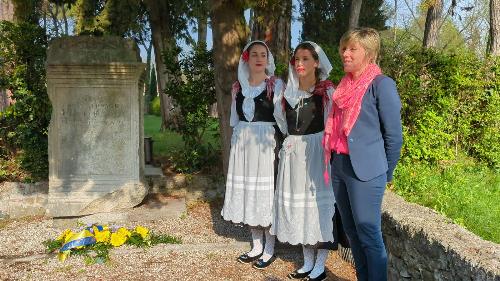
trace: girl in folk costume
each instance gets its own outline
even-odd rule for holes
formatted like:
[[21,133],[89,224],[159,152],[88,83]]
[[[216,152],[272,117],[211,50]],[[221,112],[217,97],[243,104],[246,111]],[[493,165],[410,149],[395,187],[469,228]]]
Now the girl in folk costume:
[[283,82],[273,76],[275,68],[273,57],[267,45],[261,41],[252,41],[246,45],[240,58],[238,69],[238,81],[234,83],[232,91],[233,97],[231,109],[230,124],[233,128],[224,204],[221,214],[225,220],[249,225],[252,237],[252,250],[238,257],[238,262],[249,263],[256,261],[252,267],[260,269],[265,268],[274,261],[274,249],[275,237],[268,232],[272,217],[272,210],[275,182],[275,166],[277,141],[275,137],[279,130],[275,130],[274,106],[283,87]]
[[289,73],[287,85],[282,97],[282,106],[275,108],[275,118],[280,129],[286,136],[279,154],[280,160],[279,164],[271,231],[280,241],[289,243],[293,245],[302,244],[304,256],[304,266],[288,275],[291,279],[322,280],[326,278],[324,267],[329,251],[323,247],[334,241],[332,220],[335,211],[334,206],[335,201],[332,187],[326,184],[323,177],[324,171],[328,172],[329,168],[323,165],[324,151],[322,147],[322,139],[325,121],[330,107],[332,94],[334,90],[332,82],[327,79],[332,67],[323,50],[316,44],[312,42],[303,42],[297,46],[289,65]]

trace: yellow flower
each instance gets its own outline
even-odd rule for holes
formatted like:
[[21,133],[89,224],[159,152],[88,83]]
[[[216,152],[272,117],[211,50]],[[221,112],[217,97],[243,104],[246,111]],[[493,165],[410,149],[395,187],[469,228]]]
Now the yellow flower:
[[111,237],[110,242],[111,240],[111,245],[115,247],[118,247],[124,244],[126,241],[128,237],[121,232],[121,233],[117,231],[118,232],[112,233],[111,232]]
[[120,227],[117,231],[116,233],[120,233],[119,234],[127,237],[127,238],[131,236],[131,232],[125,228],[124,227]]
[[94,232],[94,237],[95,235],[96,242],[102,242],[107,243],[109,241],[111,234],[109,230],[98,231],[98,230]]
[[66,260],[70,253],[70,250],[69,250],[62,252],[58,253],[58,258],[60,262],[64,262]]
[[149,231],[146,227],[139,226],[136,226],[135,231],[137,233],[143,238],[141,239],[146,239],[147,235],[148,237]]
[[57,238],[56,240],[64,240],[62,241],[66,240],[66,238],[71,231],[70,229],[65,229]]
[[66,235],[64,238],[64,243],[66,243],[70,241],[71,239],[75,234],[76,233],[74,233],[70,230]]

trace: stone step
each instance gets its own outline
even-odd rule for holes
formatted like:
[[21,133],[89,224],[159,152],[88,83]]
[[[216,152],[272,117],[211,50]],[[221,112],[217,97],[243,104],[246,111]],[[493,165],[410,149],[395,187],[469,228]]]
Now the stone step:
[[98,223],[99,224],[119,224],[127,222],[139,222],[160,220],[162,219],[177,218],[186,213],[186,199],[169,197],[161,194],[149,194],[145,199],[142,204],[132,209],[124,211],[119,210],[105,213],[100,213],[79,217],[70,217],[72,218],[61,217],[53,219],[53,226],[57,228],[69,228],[74,227],[77,223],[90,224]]
[[223,197],[225,189],[224,179],[219,177],[196,174],[182,174],[164,175],[160,168],[149,166],[147,164],[145,171],[145,180],[149,187],[149,194],[162,194],[172,196],[177,196],[184,197],[188,200],[212,200]]
[[[180,198],[185,198],[186,201],[209,201],[223,198],[225,187],[224,180],[215,176],[182,174],[164,175],[161,169],[157,167],[146,165],[144,170],[145,182],[149,187],[148,195],[153,197],[159,195]],[[0,219],[11,219],[29,216],[42,216],[47,215],[46,211],[48,196],[48,182],[30,183],[4,182],[0,184]],[[109,214],[108,211],[102,214]]]

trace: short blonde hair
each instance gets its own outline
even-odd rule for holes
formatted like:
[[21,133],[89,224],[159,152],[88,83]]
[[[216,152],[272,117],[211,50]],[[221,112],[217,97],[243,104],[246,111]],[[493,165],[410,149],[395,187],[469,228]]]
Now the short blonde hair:
[[366,51],[368,56],[372,58],[372,63],[376,63],[379,55],[380,49],[380,36],[377,30],[370,28],[363,27],[349,30],[341,36],[339,47],[339,52],[342,57],[342,49],[348,44],[352,42],[356,42],[363,46]]

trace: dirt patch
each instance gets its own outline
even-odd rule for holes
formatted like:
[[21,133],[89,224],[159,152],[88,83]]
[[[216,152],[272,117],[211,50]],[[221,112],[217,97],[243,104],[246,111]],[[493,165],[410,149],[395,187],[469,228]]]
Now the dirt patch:
[[[124,225],[130,227],[139,224],[149,227],[155,232],[179,236],[184,243],[180,245],[159,245],[145,250],[124,246],[111,252],[111,262],[104,264],[86,265],[82,257],[72,256],[65,263],[61,263],[53,256],[45,256],[41,242],[58,234],[60,229],[53,228],[50,220],[43,218],[12,222],[0,230],[0,255],[5,259],[0,261],[0,280],[14,280],[39,279],[42,275],[44,280],[63,280],[75,277],[80,280],[249,280],[287,280],[286,275],[301,265],[302,259],[300,247],[291,247],[277,242],[276,250],[277,260],[267,269],[262,271],[254,269],[250,265],[237,263],[236,257],[250,248],[249,230],[245,227],[233,225],[220,218],[221,202],[197,202],[189,206],[187,213],[176,219],[164,219],[152,221],[131,222]],[[336,252],[330,252],[326,267],[329,280],[355,280],[355,273],[352,266],[342,260]],[[18,262],[7,262],[6,257],[19,258],[33,255],[34,259],[23,259]],[[147,208],[146,204],[138,208]],[[157,198],[156,204],[162,198]]]

